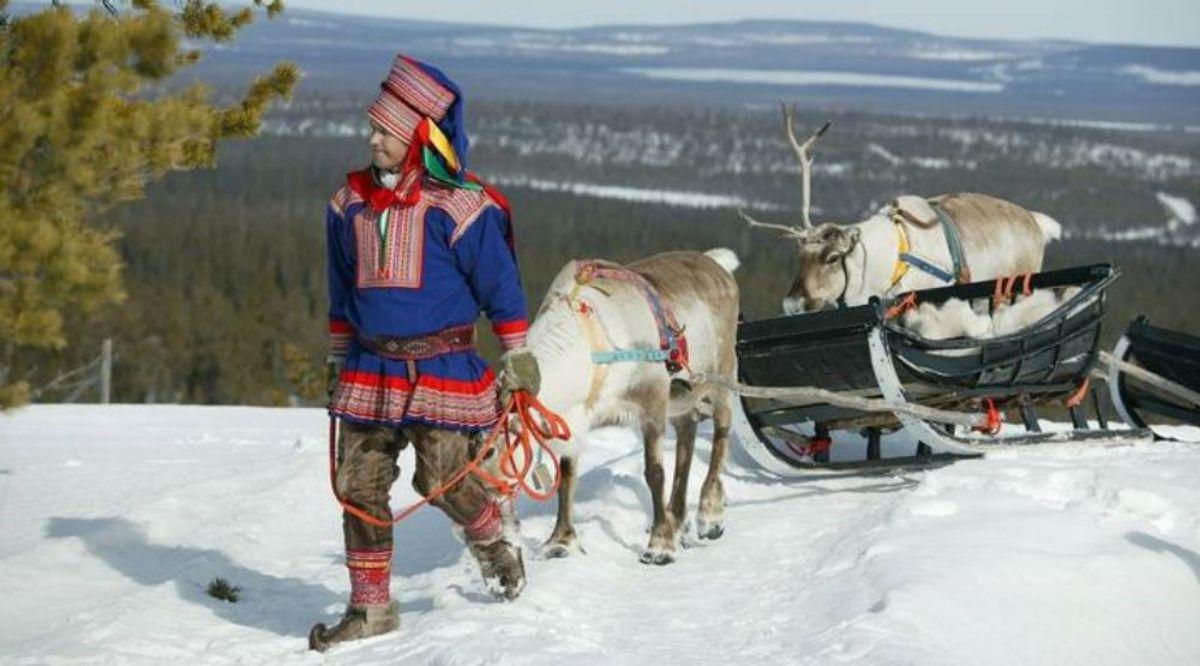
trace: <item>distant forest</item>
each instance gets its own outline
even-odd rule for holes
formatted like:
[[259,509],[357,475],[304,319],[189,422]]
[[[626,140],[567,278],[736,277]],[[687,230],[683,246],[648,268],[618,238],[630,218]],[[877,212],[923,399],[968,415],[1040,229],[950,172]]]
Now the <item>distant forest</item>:
[[[147,200],[113,210],[102,222],[120,232],[129,300],[123,305],[92,318],[72,319],[67,350],[35,359],[46,378],[89,361],[109,336],[115,341],[114,398],[119,401],[318,405],[323,394],[320,368],[325,352],[324,206],[347,172],[362,165],[366,156],[362,137],[297,134],[225,145],[216,170],[173,175],[152,188]],[[532,312],[560,265],[574,257],[603,257],[623,262],[664,250],[730,247],[743,259],[738,275],[747,318],[773,317],[795,267],[791,246],[768,232],[747,230],[731,207],[705,209],[630,202],[511,185],[505,188],[515,211],[520,264]],[[989,170],[959,171],[955,166],[922,172],[898,166],[896,178],[886,178],[887,166],[853,166],[869,127],[887,127],[887,118],[851,116],[839,119],[841,136],[818,159],[818,164],[851,163],[850,177],[815,176],[816,205],[845,217],[817,216],[854,222],[888,196],[910,192],[930,195],[954,189],[989,191],[1037,208],[1050,201],[1058,218],[1065,209],[1080,217],[1114,229],[1134,213],[1160,225],[1165,214],[1148,193],[1162,185],[1196,199],[1198,182],[1188,169],[1161,174],[1161,183],[1147,182],[1144,175],[1125,177],[1101,166],[1036,166],[1012,159],[992,160]],[[718,148],[661,163],[563,157],[564,152],[525,150],[510,141],[497,141],[498,127],[554,117],[566,122],[586,117],[614,126],[644,127],[663,123],[663,110],[598,107],[542,109],[496,104],[476,108],[480,132],[472,166],[484,176],[547,178],[743,195],[755,201],[799,202],[797,180],[785,165],[790,158],[779,137],[777,116],[765,111],[750,114],[745,136],[763,135],[762,144],[749,153],[776,167],[730,177],[713,168],[729,155]],[[1103,261],[1115,263],[1124,275],[1112,288],[1105,344],[1110,344],[1133,315],[1144,313],[1161,326],[1200,331],[1200,314],[1193,288],[1200,282],[1198,249],[1163,239],[1115,242],[1088,237],[1078,222],[1063,221],[1075,237],[1049,246],[1047,268]],[[690,110],[673,119],[681,130],[716,132],[726,116]],[[1140,137],[1152,159],[1155,149],[1196,154],[1194,137],[1183,147],[1165,137]],[[1066,146],[1093,132],[1059,127],[1028,130]],[[1021,127],[958,120],[963,131],[1021,133]],[[767,209],[761,216],[794,220],[790,211]],[[986,162],[992,149],[981,144],[976,160]],[[50,402],[63,397],[50,391],[39,399]],[[895,118],[895,125],[913,125],[913,118]],[[934,119],[922,119],[930,127],[945,126]],[[484,351],[494,355],[495,344],[488,340]],[[936,154],[935,144],[920,154]]]

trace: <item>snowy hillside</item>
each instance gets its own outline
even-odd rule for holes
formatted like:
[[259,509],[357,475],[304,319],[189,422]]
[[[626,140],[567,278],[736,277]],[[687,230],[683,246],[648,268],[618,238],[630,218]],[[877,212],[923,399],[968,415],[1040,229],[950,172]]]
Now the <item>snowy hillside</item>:
[[255,23],[235,42],[210,51],[200,69],[208,77],[243,79],[246,74],[280,58],[294,59],[306,73],[305,86],[330,92],[361,89],[377,84],[378,68],[365,63],[385,63],[399,43],[410,53],[446,66],[469,91],[497,97],[555,99],[611,103],[615,97],[657,104],[698,102],[705,104],[775,103],[782,95],[806,105],[1013,116],[1046,116],[1132,123],[1161,122],[1196,124],[1200,85],[1200,49],[1076,43],[1057,40],[966,39],[857,23],[779,20],[757,20],[674,26],[609,26],[556,30],[441,23],[288,10],[281,21]]
[[[333,650],[324,657],[304,649],[310,624],[333,619],[347,596],[338,513],[327,491],[325,419],[320,411],[246,408],[37,406],[0,418],[0,663],[101,663],[609,664],[856,663],[909,664],[1197,664],[1200,659],[1200,444],[1162,443],[1008,452],[930,472],[786,484],[733,464],[726,475],[730,509],[723,539],[692,546],[669,568],[638,564],[648,521],[640,451],[626,432],[612,429],[595,435],[583,464],[576,518],[587,555],[568,560],[540,561],[530,552],[553,524],[552,505],[521,505],[530,586],[516,603],[498,603],[486,596],[473,563],[435,510],[424,510],[397,528],[393,584],[404,614],[400,633]],[[234,605],[206,597],[203,587],[217,575],[243,588],[242,600]],[[406,483],[395,487],[401,501],[414,499]],[[1179,437],[1200,442],[1200,430],[1179,430]],[[412,472],[411,451],[401,458],[405,479]]]
[[[1122,242],[1149,241],[1165,246],[1200,247],[1200,226],[1195,225],[1195,194],[1200,183],[1200,126],[1185,128],[1159,124],[1118,124],[1036,118],[1016,121],[993,118],[943,118],[913,115],[880,115],[827,111],[799,113],[799,127],[814,129],[830,119],[834,129],[822,139],[813,169],[814,214],[823,220],[859,221],[899,193],[986,192],[1052,215],[1063,224],[1067,238]],[[799,197],[799,167],[781,129],[778,105],[747,107],[738,110],[536,104],[483,101],[471,105],[471,162],[480,175],[523,200],[524,191],[568,196],[573,200],[605,199],[626,204],[721,211],[728,223],[739,223],[733,208],[752,208],[773,217],[795,210]],[[326,154],[330,145],[345,146],[346,153],[357,156],[366,139],[362,100],[352,97],[313,96],[298,98],[264,122],[264,133],[276,142]]]

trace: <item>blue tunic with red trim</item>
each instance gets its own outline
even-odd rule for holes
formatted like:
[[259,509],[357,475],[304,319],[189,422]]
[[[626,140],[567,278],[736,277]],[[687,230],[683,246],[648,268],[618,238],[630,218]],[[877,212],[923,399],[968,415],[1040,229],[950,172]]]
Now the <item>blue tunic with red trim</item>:
[[498,420],[499,410],[493,372],[474,351],[451,353],[416,362],[417,379],[414,387],[404,362],[381,357],[359,344],[358,336],[418,337],[476,321],[482,310],[506,349],[523,344],[527,327],[526,305],[512,247],[511,221],[507,212],[488,191],[452,188],[424,178],[415,204],[392,200],[384,207],[378,206],[380,189],[366,172],[357,172],[331,200],[327,212],[330,354],[344,359],[337,389],[331,398],[330,413],[347,420],[398,426],[415,422],[468,432],[486,429]]

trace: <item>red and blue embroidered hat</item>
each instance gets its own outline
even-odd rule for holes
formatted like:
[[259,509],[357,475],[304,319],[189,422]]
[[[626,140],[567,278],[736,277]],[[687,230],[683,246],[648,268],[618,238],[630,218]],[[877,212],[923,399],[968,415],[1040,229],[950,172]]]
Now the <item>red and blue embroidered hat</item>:
[[392,135],[410,141],[421,129],[422,122],[427,118],[434,123],[452,146],[454,156],[446,160],[453,176],[460,177],[466,170],[468,140],[464,125],[462,93],[458,86],[437,68],[399,53],[395,59],[386,79],[381,84],[381,92],[367,110],[367,115]]

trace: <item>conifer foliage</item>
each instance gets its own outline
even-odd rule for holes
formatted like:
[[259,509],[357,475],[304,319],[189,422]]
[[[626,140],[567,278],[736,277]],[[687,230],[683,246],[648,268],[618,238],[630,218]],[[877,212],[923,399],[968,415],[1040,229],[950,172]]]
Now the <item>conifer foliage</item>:
[[65,317],[118,304],[124,297],[116,233],[96,225],[97,215],[114,205],[142,197],[146,183],[171,171],[213,167],[219,141],[256,135],[263,115],[273,101],[289,97],[300,71],[287,61],[251,83],[242,100],[226,107],[215,102],[204,85],[178,86],[171,77],[199,60],[199,41],[229,42],[261,10],[273,17],[283,9],[280,0],[253,0],[254,6],[229,11],[212,2],[189,0],[165,6],[154,0],[132,0],[79,13],[55,4],[30,15],[7,15],[8,0],[0,0],[0,409],[21,404],[36,396],[38,375],[30,353],[66,347]]

